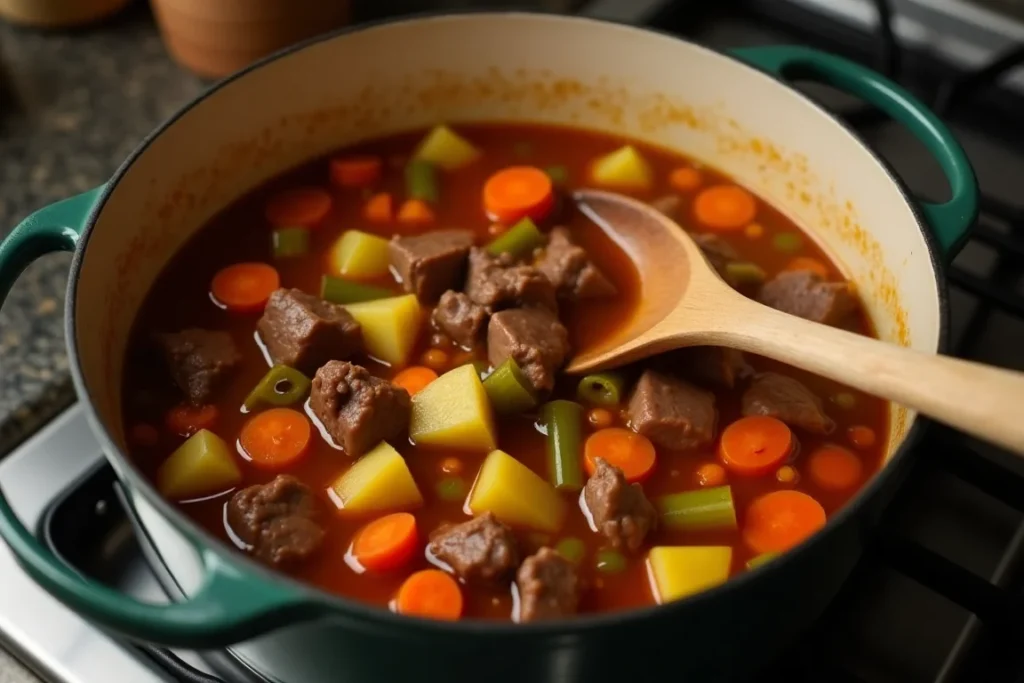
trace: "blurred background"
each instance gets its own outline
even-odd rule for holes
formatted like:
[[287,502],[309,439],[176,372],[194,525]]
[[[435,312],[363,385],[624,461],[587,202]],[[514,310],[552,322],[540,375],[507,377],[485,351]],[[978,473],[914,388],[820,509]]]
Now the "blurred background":
[[[0,236],[37,207],[101,184],[152,128],[207,87],[211,82],[280,47],[355,22],[427,10],[502,7],[510,3],[483,0],[0,0]],[[0,452],[5,452],[73,401],[63,340],[62,311],[70,253],[44,257],[20,278],[0,316]],[[514,4],[519,7],[570,13],[581,0],[534,0]]]

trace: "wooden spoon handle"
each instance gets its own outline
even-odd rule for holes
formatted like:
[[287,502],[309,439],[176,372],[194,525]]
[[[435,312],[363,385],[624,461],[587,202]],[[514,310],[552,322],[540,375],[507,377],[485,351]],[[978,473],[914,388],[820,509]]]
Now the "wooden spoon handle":
[[748,300],[749,305],[733,308],[728,320],[722,320],[720,328],[708,336],[708,342],[772,358],[832,379],[870,394],[896,402],[980,438],[991,441],[1024,457],[1024,374],[949,357],[917,351],[788,315]]

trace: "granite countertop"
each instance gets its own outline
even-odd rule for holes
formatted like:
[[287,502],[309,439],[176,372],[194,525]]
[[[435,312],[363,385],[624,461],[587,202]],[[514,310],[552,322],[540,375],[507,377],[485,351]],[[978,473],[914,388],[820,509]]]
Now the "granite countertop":
[[[4,235],[34,209],[103,183],[151,128],[205,88],[204,83],[176,66],[167,56],[146,5],[137,1],[129,10],[103,25],[69,33],[23,30],[0,23],[0,221],[0,235]],[[63,335],[63,308],[71,255],[64,253],[47,256],[30,266],[17,282],[0,313],[0,457],[74,401]],[[39,679],[0,649],[0,683],[37,683]]]
[[[104,23],[76,31],[48,32],[13,27],[0,21],[0,238],[35,209],[103,183],[149,131],[206,88],[208,84],[173,63],[162,44],[147,3],[135,0],[128,9]],[[33,264],[20,278],[0,312],[0,457],[74,401],[63,337],[63,305],[71,254],[53,254]],[[506,5],[500,0],[352,0],[354,22],[434,9],[480,8]],[[559,11],[578,4],[581,0],[532,0],[538,7]]]
[[[74,32],[42,32],[16,28],[0,23],[0,67],[4,84],[0,88],[0,236],[5,234],[35,208],[101,184],[151,129],[206,87],[203,82],[176,66],[167,55],[145,4],[139,3],[104,25]],[[0,313],[0,454],[5,453],[74,400],[63,336],[63,307],[71,254],[53,254],[33,264],[19,279]]]

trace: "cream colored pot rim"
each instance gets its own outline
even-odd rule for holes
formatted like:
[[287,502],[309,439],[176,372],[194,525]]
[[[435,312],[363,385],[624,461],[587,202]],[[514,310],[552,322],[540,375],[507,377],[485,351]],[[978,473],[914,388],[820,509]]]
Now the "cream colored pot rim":
[[805,103],[835,122],[876,160],[910,207],[926,243],[939,297],[939,318],[938,353],[944,352],[948,346],[949,319],[945,269],[936,239],[924,223],[920,209],[890,165],[870,148],[849,126],[806,95],[733,56],[691,42],[662,30],[631,26],[597,18],[524,11],[459,10],[421,13],[346,27],[297,44],[262,59],[221,80],[178,110],[149,134],[123,162],[105,186],[90,213],[72,260],[65,309],[65,329],[71,374],[79,400],[84,400],[89,418],[108,458],[115,455],[130,465],[116,470],[121,478],[127,477],[131,486],[144,492],[149,503],[203,548],[269,581],[285,583],[320,600],[326,612],[361,618],[364,629],[372,624],[387,632],[397,629],[417,630],[433,634],[456,633],[509,637],[564,636],[656,617],[663,620],[682,613],[692,605],[718,599],[730,592],[741,591],[768,573],[782,571],[816,543],[849,520],[872,497],[878,494],[895,471],[894,465],[903,461],[920,439],[926,420],[918,415],[901,444],[872,479],[810,539],[771,562],[728,580],[720,585],[672,603],[540,623],[520,624],[474,620],[444,622],[406,617],[375,606],[321,590],[264,566],[246,555],[234,551],[164,499],[121,451],[94,407],[79,366],[75,302],[82,265],[95,224],[114,188],[152,143],[194,107],[230,83],[269,64],[319,44],[388,25],[414,23],[438,18],[495,18],[514,16],[543,20],[614,25],[625,30],[670,38],[688,47],[729,61],[733,68],[746,70],[803,99]]

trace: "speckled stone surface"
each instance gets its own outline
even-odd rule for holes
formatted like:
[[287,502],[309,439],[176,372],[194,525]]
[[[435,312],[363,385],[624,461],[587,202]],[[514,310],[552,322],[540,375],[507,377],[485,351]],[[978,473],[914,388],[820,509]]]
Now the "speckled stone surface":
[[[168,58],[145,4],[136,3],[131,9],[103,25],[71,33],[38,32],[0,24],[0,59],[5,83],[0,93],[0,233],[5,234],[35,208],[101,184],[152,128],[201,91],[206,84],[178,67]],[[21,276],[0,313],[0,453],[4,453],[74,400],[63,337],[63,308],[70,254],[55,254],[39,260]]]

